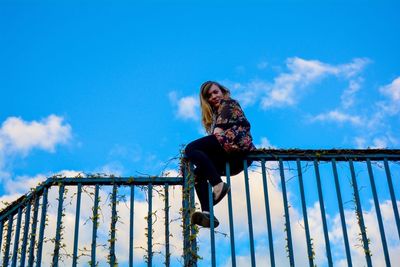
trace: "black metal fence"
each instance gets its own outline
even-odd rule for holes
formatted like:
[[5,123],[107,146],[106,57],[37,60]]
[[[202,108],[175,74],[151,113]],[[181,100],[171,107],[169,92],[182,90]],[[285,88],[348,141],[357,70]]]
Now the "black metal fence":
[[[217,208],[220,213],[225,212],[227,220],[221,223],[222,232],[226,229],[225,235],[215,231],[212,218],[211,230],[200,229],[190,223],[190,215],[196,207],[193,185],[194,179],[188,167],[184,168],[182,177],[120,177],[50,178],[0,212],[0,258],[3,266],[64,265],[106,265],[135,266],[134,251],[135,210],[135,188],[142,187],[147,206],[146,227],[140,231],[145,233],[147,245],[139,248],[145,251],[142,265],[153,266],[160,264],[153,261],[155,253],[162,255],[164,265],[197,266],[242,266],[244,261],[249,266],[315,266],[358,265],[395,266],[400,248],[399,192],[400,180],[400,150],[265,150],[252,153],[247,157],[255,162],[248,168],[246,160],[244,171],[232,180],[228,163],[226,167],[226,180],[233,188],[226,199]],[[109,217],[104,219],[109,228],[106,245],[99,243],[100,205],[99,189],[107,187],[110,192],[107,197],[110,211]],[[80,244],[81,212],[90,210],[91,232],[90,248]],[[154,223],[160,216],[153,207],[153,201],[161,199],[163,203],[162,215],[164,223],[163,242],[154,242]],[[120,216],[121,194],[125,197],[124,202],[128,210],[128,218],[125,222],[126,236],[116,238]],[[178,187],[181,199],[179,205],[180,217],[171,218],[170,187]],[[180,255],[171,261],[171,245],[170,236],[180,241],[182,245]],[[48,211],[50,203],[56,203],[55,224],[49,226]],[[74,218],[65,215],[65,201],[74,202]],[[172,236],[170,223],[180,221],[180,234]],[[64,253],[67,245],[62,241],[67,234],[72,241],[68,248],[71,253]],[[128,243],[127,250],[117,250],[118,241]],[[65,231],[65,220],[73,221],[73,230]],[[50,252],[43,256],[44,241],[51,245]],[[364,216],[370,218],[373,213],[376,224],[368,225]],[[379,242],[370,238],[375,226],[379,237]],[[49,199],[49,191],[59,189],[55,199]],[[90,196],[91,201],[82,202],[82,191]],[[358,230],[356,242],[349,231],[353,231],[356,224]],[[46,236],[45,228],[54,227],[50,236]],[[210,193],[211,218],[215,214]],[[243,186],[243,195],[239,195],[239,181]],[[277,229],[281,229],[285,236],[276,234]],[[100,244],[105,248],[102,253],[98,253]],[[234,207],[241,203],[245,206],[240,209]],[[255,198],[255,194],[262,195],[262,199]],[[276,210],[277,203],[281,206],[281,211]],[[275,217],[281,212],[281,221]],[[71,197],[66,199],[68,189]],[[318,221],[314,214],[318,210]]]

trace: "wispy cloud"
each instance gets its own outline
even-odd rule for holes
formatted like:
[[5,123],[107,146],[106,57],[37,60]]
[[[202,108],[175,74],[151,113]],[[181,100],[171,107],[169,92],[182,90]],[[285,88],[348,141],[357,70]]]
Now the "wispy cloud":
[[323,113],[311,118],[311,121],[331,121],[335,122],[344,123],[348,122],[354,125],[362,125],[363,123],[363,119],[359,116],[354,116],[350,115],[338,110],[333,110],[326,113]]
[[351,80],[350,80],[348,88],[342,93],[341,98],[341,104],[344,109],[347,109],[354,105],[356,94],[360,89],[363,81],[364,80],[360,77],[357,78],[359,79]]
[[292,58],[288,58],[286,64],[289,72],[280,74],[279,76],[274,79],[274,82],[269,91],[262,99],[262,107],[264,108],[288,106],[296,104],[298,102],[301,95],[301,90],[307,86],[322,79],[330,75],[341,76],[348,78],[350,78],[356,75],[369,63],[369,59],[364,59],[358,58],[349,63],[340,65],[332,65],[316,60],[307,60],[296,57]]
[[[333,109],[310,117],[309,122],[328,122],[340,124],[350,124],[358,127],[355,129],[356,137],[352,138],[354,145],[358,148],[389,148],[397,145],[399,141],[395,136],[389,122],[391,116],[398,114],[400,110],[400,77],[398,77],[390,83],[386,85],[380,86],[376,93],[377,100],[370,105],[365,106],[362,110],[358,109],[354,102],[364,100],[357,98],[357,92],[362,89],[363,77],[353,77],[349,82],[349,86],[343,92],[340,98],[341,101],[339,106]],[[351,74],[356,72],[350,71]]]
[[340,97],[341,103],[340,101],[340,106],[333,110],[322,113],[312,116],[311,115],[310,121],[313,122],[318,122],[316,121],[322,122],[326,121],[331,122],[343,124],[345,123],[349,123],[356,126],[364,124],[368,120],[359,115],[351,115],[348,109],[354,106],[356,100],[357,92],[361,89],[361,85],[364,78],[358,77],[349,81],[349,85],[343,92]]
[[253,80],[249,82],[245,83],[233,82],[227,80],[220,82],[230,88],[235,98],[240,101],[240,103],[243,107],[250,106],[254,105],[259,102],[260,97],[267,91],[268,91],[271,85],[267,82],[263,80],[257,79],[258,80]]
[[[356,58],[348,63],[335,65],[322,62],[318,60],[308,60],[296,57],[286,59],[286,71],[282,71],[274,78],[272,83],[266,81],[262,79],[253,80],[245,83],[230,82],[226,82],[228,86],[234,90],[239,100],[245,105],[251,105],[259,103],[263,109],[280,108],[296,105],[307,92],[307,87],[328,77],[332,76],[348,80],[350,84],[347,95],[352,95],[358,90],[357,85],[362,81],[357,77],[371,61],[366,58]],[[351,106],[351,103],[346,104]]]
[[360,145],[376,148],[389,148],[398,145],[400,141],[393,132],[390,121],[391,118],[399,113],[400,109],[400,77],[397,77],[390,83],[379,87],[379,92],[385,99],[376,101],[370,108],[369,115],[365,120],[365,123],[362,128],[363,132],[361,135],[355,138],[355,142],[361,149]]

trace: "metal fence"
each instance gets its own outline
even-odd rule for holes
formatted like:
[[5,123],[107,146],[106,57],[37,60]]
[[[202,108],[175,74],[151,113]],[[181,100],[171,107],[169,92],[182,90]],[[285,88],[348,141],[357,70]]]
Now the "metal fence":
[[[257,260],[265,265],[276,266],[288,266],[303,265],[316,266],[316,257],[320,266],[337,266],[340,262],[333,260],[332,249],[336,252],[344,247],[346,261],[343,266],[373,266],[371,246],[380,247],[384,255],[384,262],[376,262],[376,266],[389,266],[398,264],[398,260],[393,260],[398,254],[398,247],[400,243],[400,225],[398,209],[399,202],[395,195],[395,191],[399,192],[399,187],[394,188],[390,165],[396,168],[399,164],[400,156],[399,150],[266,150],[248,156],[259,163],[255,171],[261,172],[262,186],[254,189],[263,191],[265,215],[257,213],[256,218],[259,222],[261,216],[265,216],[265,232],[268,239],[268,250],[256,252],[253,227],[255,219],[253,215],[249,182],[249,170],[245,163],[244,173],[245,197],[247,212],[248,236],[247,243],[250,248],[247,259],[248,266],[256,266]],[[284,249],[287,254],[287,261],[277,261],[275,255],[282,252],[275,249],[276,240],[274,236],[270,206],[273,201],[269,196],[267,171],[271,177],[271,170],[277,172],[280,179],[279,191],[282,195],[284,221],[282,226],[286,235]],[[353,248],[350,244],[348,233],[349,222],[346,223],[346,216],[343,199],[344,195],[342,191],[345,186],[346,181],[338,182],[344,176],[348,177],[351,189],[346,191],[346,199],[351,199],[358,228],[359,245],[365,258],[364,263],[359,260],[354,264],[351,251],[358,248]],[[375,178],[379,170],[380,187],[387,186],[394,219],[387,226],[392,227],[395,223],[395,231],[391,233],[391,238],[395,238],[394,249],[390,255],[385,233],[384,220],[381,210],[382,201],[379,202]],[[369,199],[360,199],[360,191],[367,186],[372,193],[373,205],[379,230],[380,244],[371,244],[364,218],[365,214],[363,207]],[[341,242],[337,242],[333,249],[328,225],[325,198],[329,198],[331,206],[332,199],[336,202],[340,219],[341,231]],[[301,207],[302,215],[300,219],[305,236],[304,242],[296,247],[307,247],[304,255],[294,250],[291,216],[289,210]],[[312,237],[309,224],[309,216],[306,212],[311,209],[306,200],[313,193],[317,195],[317,199],[322,227],[323,237],[317,236]],[[230,256],[230,266],[236,266],[236,252],[238,248],[235,238],[235,225],[233,209],[234,196],[229,192],[228,197]],[[210,236],[211,248],[211,266],[217,266],[215,240],[212,223]],[[315,255],[313,239],[323,239],[325,252],[320,255]],[[291,182],[291,195],[293,195],[295,183],[300,193],[299,201],[289,202],[288,186]],[[309,189],[306,195],[304,170],[307,170],[307,184],[316,183],[316,190]],[[226,167],[227,183],[231,184],[228,163]],[[397,169],[395,180],[399,184],[399,173]],[[323,163],[324,175],[321,175],[321,167]],[[362,180],[362,188],[357,184]],[[337,165],[342,165],[339,172]],[[261,260],[268,257],[268,261]],[[213,208],[210,215],[213,217]],[[386,194],[383,198],[388,199]],[[366,184],[368,178],[369,184]]]
[[[73,238],[73,253],[69,255],[72,259],[72,266],[82,265],[99,266],[99,256],[95,254],[98,249],[98,231],[100,212],[99,204],[100,200],[99,191],[101,187],[111,187],[110,201],[111,215],[109,219],[109,230],[107,262],[110,266],[118,265],[116,254],[116,224],[119,216],[117,212],[117,192],[124,189],[129,192],[129,237],[125,237],[121,242],[129,241],[128,258],[127,265],[133,266],[134,236],[134,215],[135,187],[141,186],[146,188],[147,196],[147,229],[143,229],[147,236],[147,245],[145,249],[147,254],[144,258],[148,266],[153,266],[153,252],[153,209],[152,205],[154,187],[162,187],[165,206],[164,211],[165,221],[169,222],[169,188],[176,185],[182,186],[184,180],[180,177],[134,177],[122,178],[97,176],[85,178],[50,178],[27,194],[10,205],[0,213],[0,248],[2,245],[2,266],[42,266],[42,254],[45,229],[47,225],[47,211],[49,204],[48,199],[49,189],[58,188],[56,226],[54,237],[46,237],[53,245],[51,260],[47,265],[64,267],[65,263],[59,263],[61,249],[65,246],[61,241],[64,229],[63,224],[64,217],[65,191],[74,187],[77,191],[73,195],[76,202],[74,223]],[[80,219],[82,208],[91,210],[92,231],[90,248],[87,251],[91,260],[78,262],[79,257],[78,246],[80,229]],[[165,224],[165,266],[170,265],[169,223]],[[87,192],[89,187],[93,189],[90,193],[93,207],[82,207],[82,192]],[[24,224],[20,225],[23,219]]]
[[[396,264],[400,245],[400,223],[398,209],[400,203],[398,198],[400,183],[400,150],[266,150],[254,152],[247,157],[254,161],[250,168],[244,160],[244,171],[232,180],[230,166],[226,164],[226,181],[233,187],[227,198],[217,207],[226,211],[228,220],[221,223],[220,228],[228,230],[225,236],[214,230],[215,208],[212,203],[211,185],[209,189],[211,225],[210,230],[200,229],[190,223],[190,214],[195,210],[194,179],[188,166],[183,169],[183,177],[131,177],[127,178],[105,177],[71,178],[50,178],[0,212],[0,256],[3,266],[42,266],[43,240],[49,240],[52,245],[51,260],[47,263],[52,266],[65,265],[60,263],[60,250],[65,249],[63,242],[65,216],[63,212],[66,190],[74,187],[75,216],[72,243],[71,264],[97,266],[100,258],[106,256],[107,265],[134,265],[134,216],[135,187],[145,187],[147,208],[146,246],[143,260],[147,266],[155,266],[153,248],[155,244],[152,236],[154,223],[153,192],[160,190],[163,203],[164,237],[162,253],[164,266],[171,266],[170,221],[171,198],[168,191],[171,186],[177,186],[182,193],[180,208],[181,235],[177,237],[182,242],[181,261],[175,264],[186,266],[242,266],[244,258],[247,266],[335,266],[340,263],[345,266],[391,266]],[[129,218],[129,237],[123,237],[129,241],[127,260],[123,264],[116,259],[116,244],[122,240],[116,238],[116,224],[118,220],[118,192],[128,196]],[[110,201],[109,232],[106,254],[96,255],[98,245],[99,207],[99,187],[110,187]],[[92,206],[83,208],[90,209],[92,223],[90,247],[82,254],[79,241],[82,191],[91,188]],[[56,220],[53,236],[44,236],[47,225],[48,194],[54,188],[58,189]],[[375,225],[369,226],[364,217],[375,217],[379,242],[369,236],[373,232]],[[357,245],[351,235],[352,224],[357,226]],[[314,229],[316,209],[319,213],[317,223],[321,229],[320,233]],[[239,181],[243,182],[243,195],[236,194]],[[234,209],[239,202],[245,202],[245,210]],[[79,253],[91,259],[87,262],[81,262]],[[332,230],[335,217],[338,223],[336,231]],[[255,193],[262,195],[262,201],[254,197]],[[276,211],[277,204],[281,205],[283,211]],[[282,212],[281,221],[275,215]],[[284,235],[277,234],[278,228]],[[385,213],[381,210],[385,203]],[[391,207],[387,213],[388,202]],[[247,238],[242,238],[245,231]],[[363,255],[362,262],[358,256]],[[276,193],[280,194],[279,200]]]

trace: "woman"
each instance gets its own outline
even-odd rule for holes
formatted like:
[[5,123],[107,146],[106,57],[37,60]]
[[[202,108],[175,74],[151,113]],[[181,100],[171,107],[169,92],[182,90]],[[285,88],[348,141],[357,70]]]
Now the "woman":
[[[227,160],[230,164],[231,174],[235,175],[243,170],[243,160],[248,152],[255,149],[250,132],[250,125],[237,101],[230,98],[230,91],[225,87],[216,82],[208,81],[201,85],[200,92],[200,99],[202,115],[202,122],[205,129],[209,135],[196,140],[187,145],[185,149],[186,156],[190,162],[194,164],[195,186],[196,192],[200,201],[202,212],[196,212],[191,215],[192,223],[200,225],[204,227],[210,227],[210,223],[208,189],[208,183],[210,183],[213,189],[213,204],[215,205],[220,202],[229,191],[230,187],[221,180],[221,175],[225,175],[225,168]],[[219,224],[218,220],[214,217],[214,225],[216,228]],[[251,164],[251,160],[247,163]]]

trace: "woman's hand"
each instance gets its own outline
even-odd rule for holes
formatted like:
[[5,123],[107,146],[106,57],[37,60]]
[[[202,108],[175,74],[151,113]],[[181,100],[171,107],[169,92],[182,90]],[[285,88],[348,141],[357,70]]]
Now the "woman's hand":
[[214,135],[220,135],[224,132],[222,128],[216,127],[213,132]]

